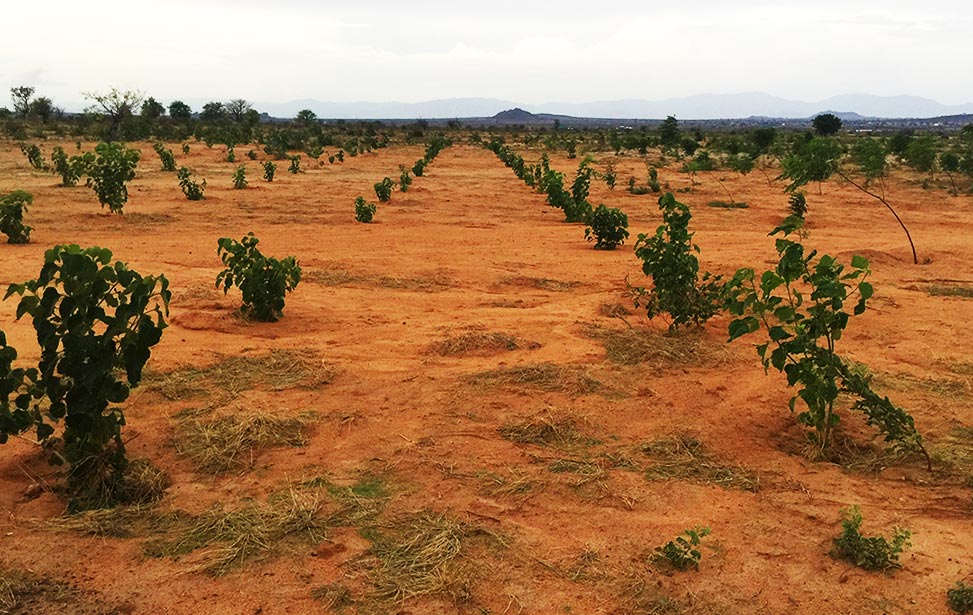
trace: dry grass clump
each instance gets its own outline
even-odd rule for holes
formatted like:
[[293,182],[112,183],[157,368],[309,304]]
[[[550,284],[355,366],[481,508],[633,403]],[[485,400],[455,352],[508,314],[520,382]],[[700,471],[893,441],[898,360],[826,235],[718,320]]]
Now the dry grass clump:
[[505,424],[498,428],[499,435],[506,440],[520,444],[530,444],[561,449],[571,449],[581,445],[595,444],[595,440],[584,435],[578,427],[578,421],[572,417],[560,416],[548,409],[524,421]]
[[895,390],[910,392],[920,391],[950,398],[966,398],[971,394],[970,382],[951,378],[925,378],[903,373],[896,374],[886,373],[878,375],[876,379],[879,384]]
[[337,584],[329,584],[316,587],[311,590],[311,598],[316,601],[321,603],[326,609],[341,609],[353,605],[355,601],[349,589],[343,585]]
[[144,383],[168,399],[177,400],[200,396],[215,392],[232,397],[246,390],[261,388],[277,391],[300,386],[312,389],[331,383],[337,371],[331,366],[323,363],[315,352],[274,349],[267,354],[254,356],[226,355],[212,365],[202,368],[190,366],[163,373],[148,373]]
[[711,484],[720,486],[726,489],[735,489],[747,491],[757,491],[759,487],[759,480],[756,474],[744,467],[725,464],[713,458],[699,440],[686,434],[678,434],[655,440],[643,446],[642,451],[648,457],[650,462],[645,471],[646,478],[650,480],[682,480],[700,484]]
[[522,349],[534,349],[539,348],[540,344],[523,340],[515,336],[500,332],[488,332],[470,331],[457,336],[450,337],[434,344],[430,347],[430,351],[441,356],[489,355],[504,351],[512,351]]
[[385,481],[379,478],[367,477],[350,486],[341,486],[333,484],[329,480],[321,478],[305,482],[306,486],[324,486],[333,500],[338,504],[338,508],[329,515],[327,521],[329,526],[343,527],[348,526],[360,526],[371,522],[383,512],[390,499],[390,491]]
[[511,468],[506,474],[501,474],[489,472],[485,473],[480,476],[482,483],[482,492],[493,497],[510,497],[520,499],[527,499],[537,486],[527,473]]
[[602,341],[608,357],[612,362],[623,365],[633,365],[648,363],[658,368],[675,365],[709,367],[719,364],[726,360],[726,350],[725,345],[712,342],[700,333],[683,333],[676,335],[661,331],[642,329],[610,329],[598,327],[589,327],[586,334]]
[[511,385],[553,392],[560,391],[575,394],[587,394],[595,392],[603,388],[603,384],[588,374],[587,370],[573,366],[562,366],[546,363],[527,364],[484,371],[473,375],[471,379],[474,384],[489,386]]
[[302,281],[329,286],[338,286],[352,284],[395,290],[407,290],[430,293],[441,292],[457,287],[455,281],[443,275],[435,274],[426,276],[408,277],[398,277],[379,275],[356,274],[340,268],[324,270],[310,270],[302,273]]
[[377,599],[398,602],[415,596],[436,595],[447,596],[456,603],[469,599],[477,567],[469,561],[469,541],[476,536],[492,535],[476,527],[441,514],[426,511],[401,520],[389,527],[388,533],[375,532],[372,546],[362,563],[371,565],[368,578]]
[[44,523],[46,527],[58,531],[70,531],[98,537],[127,538],[165,531],[186,518],[185,514],[177,511],[167,512],[160,511],[155,507],[147,505],[133,505],[89,510],[52,519]]
[[588,459],[557,459],[548,464],[548,469],[553,473],[569,473],[576,476],[574,487],[580,487],[606,478],[607,474],[606,470],[598,460]]
[[216,576],[222,575],[253,559],[267,556],[277,550],[288,540],[301,539],[312,544],[324,540],[325,526],[324,502],[318,490],[292,490],[273,495],[263,504],[254,502],[235,510],[227,510],[217,507],[198,516],[187,518],[173,533],[177,535],[146,544],[146,554],[155,557],[178,557],[193,554],[191,571],[206,571]]
[[580,282],[574,281],[563,281],[545,278],[530,277],[524,276],[508,276],[499,279],[497,284],[504,285],[517,286],[557,292],[567,292],[580,285]]
[[301,446],[306,444],[305,422],[304,418],[275,416],[258,410],[239,410],[219,417],[203,419],[191,418],[182,421],[177,425],[174,442],[177,452],[191,460],[199,472],[218,474],[234,469],[252,467],[257,452],[263,449],[282,446]]
[[954,429],[945,437],[936,443],[933,456],[938,465],[945,465],[955,474],[965,477],[969,486],[973,487],[973,427],[959,427]]
[[931,296],[936,296],[955,297],[973,299],[973,287],[968,286],[933,284],[926,287],[926,292]]
[[599,305],[598,311],[599,315],[609,318],[618,318],[623,319],[627,316],[632,315],[633,311],[623,304],[615,302],[617,303],[603,303]]

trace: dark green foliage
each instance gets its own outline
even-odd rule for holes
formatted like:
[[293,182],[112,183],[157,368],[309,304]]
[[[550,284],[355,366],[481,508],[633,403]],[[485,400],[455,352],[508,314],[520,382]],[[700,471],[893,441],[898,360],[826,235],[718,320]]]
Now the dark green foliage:
[[256,151],[253,149],[249,149],[246,154],[248,159],[253,160],[257,160],[258,156]]
[[886,159],[887,153],[880,140],[869,137],[857,139],[852,149],[852,159],[864,177],[866,186],[872,181],[886,176],[887,163]]
[[675,153],[679,145],[682,140],[681,133],[678,127],[678,122],[674,116],[668,116],[663,122],[659,129],[659,141],[664,151]]
[[377,208],[375,204],[366,203],[365,199],[361,195],[355,199],[355,219],[359,222],[366,223],[370,223],[372,220]]
[[868,261],[860,256],[853,257],[850,272],[832,256],[823,255],[818,259],[816,250],[806,254],[802,244],[786,237],[799,230],[804,221],[793,216],[771,234],[783,234],[775,242],[780,261],[775,268],[757,277],[753,269],[739,269],[727,287],[729,312],[737,317],[729,326],[730,341],[765,327],[770,340],[756,347],[765,369],[772,367],[786,374],[789,386],[801,386],[790,402],[792,412],[800,399],[807,408],[798,415],[799,422],[813,430],[808,435],[815,447],[815,456],[825,457],[832,440],[833,430],[840,420],[834,405],[842,393],[854,399],[852,409],[864,413],[867,424],[878,429],[893,448],[921,452],[929,460],[912,417],[901,408],[871,390],[869,382],[843,360],[834,350],[851,316],[845,309],[846,303],[853,301],[853,315],[863,314],[874,289],[866,280],[870,274]]
[[189,144],[183,144],[182,147],[182,151],[184,155],[188,155],[190,152],[190,148]]
[[410,170],[403,165],[400,165],[399,189],[402,193],[407,192],[412,183],[413,179],[410,173]]
[[176,172],[176,162],[172,150],[165,148],[161,142],[156,142],[153,147],[160,159],[162,166],[162,170],[166,172]]
[[886,571],[900,567],[899,556],[906,547],[910,546],[911,533],[905,528],[893,528],[892,541],[880,536],[864,537],[860,532],[863,519],[860,508],[856,505],[850,509],[841,509],[842,534],[832,541],[833,545],[830,555],[834,558],[848,561],[863,569],[871,571]]
[[385,177],[381,182],[374,184],[374,189],[378,199],[381,202],[386,202],[390,200],[392,191],[395,184],[389,177]]
[[38,170],[47,170],[47,168],[43,158],[43,155],[39,147],[35,144],[19,143],[19,147],[22,153],[27,157],[28,161],[32,167]]
[[427,163],[425,159],[420,159],[415,162],[412,168],[412,173],[417,177],[422,177],[424,172],[425,167]]
[[817,134],[823,136],[828,136],[836,134],[842,128],[842,120],[833,114],[827,113],[816,116],[812,121],[812,126]]
[[280,260],[263,256],[256,247],[259,241],[252,232],[238,242],[230,238],[219,238],[217,252],[226,268],[216,277],[216,287],[222,287],[226,294],[231,286],[239,287],[243,296],[243,312],[260,321],[271,322],[280,319],[285,303],[285,293],[295,289],[301,278],[301,270],[293,256]]
[[661,314],[668,314],[671,320],[670,329],[703,323],[720,311],[723,301],[723,287],[718,276],[712,276],[707,272],[700,277],[697,254],[700,248],[692,242],[693,234],[688,229],[691,214],[688,206],[677,201],[670,192],[658,199],[664,222],[652,236],[640,234],[634,248],[635,254],[643,263],[642,267],[644,274],[652,278],[653,285],[651,289],[636,287],[632,289],[635,299],[636,308],[645,305],[649,319]]
[[692,160],[683,165],[683,172],[693,173],[694,174],[699,172],[712,171],[716,169],[716,163],[707,151],[699,151],[693,158]]
[[824,137],[817,137],[800,145],[793,154],[785,158],[781,162],[783,171],[777,179],[788,179],[792,181],[785,189],[790,192],[811,182],[823,182],[833,175],[838,169],[841,153],[841,146],[835,139]]
[[277,166],[271,161],[265,161],[262,165],[264,172],[263,176],[266,181],[271,182],[273,181],[277,168]]
[[919,172],[932,174],[935,169],[937,154],[937,149],[936,138],[930,135],[924,135],[924,136],[913,138],[905,149],[903,156],[906,164],[910,167]]
[[587,241],[595,240],[594,248],[602,250],[613,250],[619,245],[623,244],[630,234],[627,230],[628,222],[627,215],[618,208],[607,208],[604,204],[600,204],[588,217],[588,227],[585,231],[585,237]]
[[318,144],[311,144],[305,149],[305,153],[311,158],[315,160],[318,160],[325,150]]
[[[127,464],[121,428],[126,423],[121,409],[113,406],[126,400],[132,387],[138,386],[151,349],[161,338],[171,294],[165,276],[142,276],[121,262],[112,263],[112,253],[106,249],[59,245],[45,252],[45,262],[37,279],[10,286],[5,297],[21,295],[16,317],[31,316],[41,350],[38,368],[11,371],[12,349],[0,351],[0,439],[34,429],[38,440],[52,445],[52,463],[68,462],[68,495],[73,509],[111,504],[117,500]],[[53,440],[54,424],[64,419],[65,427],[60,440],[64,453]],[[10,395],[19,392],[11,404]]]
[[90,167],[94,162],[95,158],[94,154],[90,152],[80,155],[76,155],[69,158],[61,147],[57,145],[52,152],[52,161],[54,165],[54,173],[61,176],[62,180],[62,186],[67,187],[71,187],[75,186],[81,177],[87,174]]
[[293,174],[297,174],[301,172],[300,166],[301,158],[298,154],[290,158],[290,164],[288,168],[288,171]]
[[192,112],[190,107],[182,101],[175,100],[169,106],[169,115],[171,119],[184,121],[191,119]]
[[691,568],[698,571],[702,555],[699,547],[702,538],[710,534],[710,529],[705,527],[701,528],[686,529],[681,535],[661,546],[655,548],[652,557],[654,561],[665,564],[679,571],[685,571]]
[[740,153],[730,157],[726,161],[726,166],[742,175],[746,175],[753,170],[755,163],[755,159],[746,153]]
[[947,599],[950,609],[960,614],[973,613],[973,585],[967,586],[962,582],[958,582],[955,587],[947,591]]
[[23,225],[23,216],[28,210],[28,206],[34,202],[31,194],[22,190],[16,190],[0,198],[0,233],[6,234],[8,238],[7,243],[12,244],[25,244],[29,242],[29,237],[32,227]]
[[189,168],[181,166],[177,172],[180,187],[188,200],[195,201],[204,199],[204,192],[206,185],[206,181],[204,178],[200,183],[191,178],[191,172]]
[[96,157],[91,166],[88,173],[92,181],[92,186],[102,206],[107,205],[112,213],[122,213],[123,207],[128,198],[127,182],[135,178],[135,169],[140,157],[139,151],[134,149],[127,149],[119,142],[98,143],[95,149]]
[[788,199],[789,215],[803,220],[807,212],[808,208],[806,199],[806,195],[802,192],[794,192],[789,195]]
[[232,163],[236,162],[236,160],[235,151],[233,147],[228,147],[227,152],[226,161]]
[[233,185],[234,189],[245,189],[248,184],[246,177],[246,169],[244,165],[239,165],[235,170],[233,176]]

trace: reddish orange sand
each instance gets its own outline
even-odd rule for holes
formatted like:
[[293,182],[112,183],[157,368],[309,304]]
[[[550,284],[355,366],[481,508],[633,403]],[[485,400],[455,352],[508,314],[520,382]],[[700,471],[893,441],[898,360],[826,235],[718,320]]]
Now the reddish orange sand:
[[[12,142],[0,143],[0,193],[23,188],[36,196],[27,222],[36,228],[29,246],[0,245],[0,286],[37,276],[45,249],[60,242],[104,246],[141,273],[165,273],[174,288],[170,323],[148,366],[156,373],[187,365],[210,365],[225,355],[265,353],[272,349],[313,350],[340,371],[331,384],[318,388],[244,392],[244,404],[292,414],[314,412],[308,445],[259,452],[251,469],[215,477],[199,473],[173,450],[174,414],[207,400],[169,401],[149,387],[139,388],[125,407],[130,456],[147,458],[171,474],[172,484],[159,507],[198,513],[219,502],[229,509],[311,476],[325,475],[339,485],[379,475],[392,493],[383,520],[431,509],[482,526],[507,540],[476,568],[468,600],[429,595],[382,609],[362,601],[361,612],[424,613],[806,613],[863,614],[946,613],[945,591],[973,572],[973,507],[963,471],[930,473],[914,461],[893,466],[878,474],[854,473],[800,456],[803,438],[786,406],[791,393],[780,373],[764,374],[748,339],[732,344],[721,364],[707,366],[619,365],[609,362],[601,342],[584,333],[591,324],[624,330],[625,322],[604,316],[603,304],[626,304],[625,279],[645,280],[630,248],[638,232],[652,232],[661,220],[654,195],[633,196],[621,189],[630,174],[642,178],[646,168],[636,158],[618,158],[619,190],[594,184],[590,201],[624,209],[634,236],[616,252],[596,252],[583,238],[583,226],[569,224],[488,151],[461,144],[444,150],[407,194],[396,192],[370,225],[355,223],[352,203],[359,193],[373,201],[372,183],[421,157],[423,148],[399,146],[291,175],[281,163],[274,183],[263,182],[258,162],[245,160],[251,187],[237,192],[222,152],[193,143],[191,155],[176,157],[209,181],[204,202],[186,201],[147,143],[123,217],[106,214],[89,188],[60,188],[55,177],[31,170]],[[877,293],[867,314],[853,320],[838,350],[872,368],[880,389],[913,413],[933,453],[954,455],[954,429],[973,425],[971,402],[973,300],[928,295],[929,283],[973,285],[969,252],[973,204],[968,196],[948,197],[943,190],[922,191],[914,177],[898,177],[889,195],[911,227],[923,264],[914,266],[901,230],[881,205],[851,188],[831,183],[809,190],[810,246],[847,260],[857,252],[871,259]],[[55,494],[25,493],[34,477],[51,472],[35,445],[16,439],[0,449],[0,562],[6,567],[66,581],[84,593],[68,608],[41,599],[26,613],[327,613],[311,589],[336,582],[367,594],[367,584],[351,562],[370,546],[354,527],[334,528],[321,545],[298,544],[219,577],[191,571],[189,561],[143,557],[144,538],[94,538],[44,527],[65,507]],[[548,470],[561,451],[503,440],[497,428],[548,412],[577,419],[594,443],[585,455],[638,450],[637,445],[675,433],[693,434],[719,459],[757,472],[761,488],[754,493],[686,482],[650,482],[639,471],[608,467],[597,480],[577,487],[579,475]],[[741,266],[768,267],[776,254],[767,232],[781,220],[786,198],[757,172],[743,178],[729,171],[701,174],[695,193],[677,195],[692,206],[703,268],[726,275]],[[215,239],[255,232],[265,255],[296,255],[308,278],[289,296],[282,321],[251,324],[234,315],[240,295],[209,292],[219,268]],[[900,570],[888,575],[867,572],[828,557],[842,507],[861,504],[867,534],[889,534],[895,525],[914,532]],[[544,362],[585,368],[607,388],[587,394],[471,384],[467,376],[483,370]],[[699,572],[660,574],[644,557],[655,547],[696,525],[710,527]],[[429,345],[470,330],[509,333],[540,347],[468,356],[438,356]],[[0,326],[25,360],[38,355],[30,322],[14,320],[15,300],[0,303]],[[489,474],[530,479],[533,488],[521,495],[490,494]],[[669,595],[678,605],[654,611],[631,596],[640,578],[645,594]],[[703,206],[724,196],[719,177],[751,208],[726,211]],[[704,340],[718,346],[726,339],[727,316],[705,325]],[[314,274],[340,269],[359,277],[333,286],[314,281]],[[659,174],[674,190],[689,183],[673,166]],[[847,414],[846,431],[864,443],[871,433]],[[636,328],[664,328],[635,311],[624,318]],[[572,176],[577,161],[554,157],[554,165]],[[537,289],[530,278],[570,283]],[[406,280],[377,282],[379,275]]]

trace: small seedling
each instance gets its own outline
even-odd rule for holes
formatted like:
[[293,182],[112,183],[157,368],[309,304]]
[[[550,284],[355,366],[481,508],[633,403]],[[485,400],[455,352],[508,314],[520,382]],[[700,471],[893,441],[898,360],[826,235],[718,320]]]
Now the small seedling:
[[906,547],[910,546],[911,531],[903,528],[893,528],[891,541],[881,536],[864,536],[859,532],[863,521],[860,507],[856,505],[850,509],[844,509],[840,511],[842,518],[841,524],[843,529],[842,534],[833,540],[833,546],[830,553],[831,557],[848,561],[863,569],[871,571],[886,571],[902,567],[898,557]]
[[404,193],[407,192],[413,180],[412,176],[409,169],[404,166],[406,165],[400,165],[400,173],[399,190]]
[[368,204],[362,196],[356,197],[355,206],[355,219],[359,222],[366,223],[370,223],[372,220],[377,208],[375,204]]
[[652,556],[653,561],[667,565],[678,571],[685,571],[692,568],[698,571],[702,555],[698,548],[702,538],[712,533],[708,527],[696,528],[684,530],[683,534],[655,549]]
[[288,171],[293,174],[297,174],[301,172],[300,166],[301,158],[298,154],[290,158],[290,166],[288,167]]
[[157,154],[159,155],[162,166],[162,170],[166,172],[176,172],[176,162],[172,150],[166,149],[162,143],[155,143],[153,147]]
[[123,207],[128,198],[127,182],[135,178],[135,169],[140,157],[139,151],[134,149],[127,149],[118,142],[98,143],[95,149],[97,155],[88,172],[92,182],[92,186],[103,208],[106,204],[112,213],[122,213]]

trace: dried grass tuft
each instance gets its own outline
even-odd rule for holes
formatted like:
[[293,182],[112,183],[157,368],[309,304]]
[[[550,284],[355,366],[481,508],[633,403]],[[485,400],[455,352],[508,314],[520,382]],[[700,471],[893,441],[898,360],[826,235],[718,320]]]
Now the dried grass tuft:
[[682,480],[700,484],[711,484],[720,486],[726,489],[736,489],[746,491],[757,491],[759,487],[759,479],[755,473],[740,466],[724,464],[712,457],[701,442],[694,437],[684,434],[677,434],[672,436],[655,440],[643,446],[642,451],[648,457],[650,462],[645,472],[646,478],[650,480]]
[[603,384],[588,374],[587,370],[573,366],[561,366],[551,363],[536,363],[496,369],[475,374],[470,378],[474,384],[489,386],[511,385],[536,389],[552,392],[561,391],[579,395],[593,393],[603,388]]
[[610,329],[592,326],[587,329],[586,334],[603,342],[608,357],[612,362],[623,365],[634,365],[648,363],[660,369],[675,365],[682,366],[711,367],[723,363],[727,357],[726,345],[712,342],[701,333],[689,333],[671,334],[667,332],[643,329]]
[[214,418],[189,418],[177,424],[174,444],[178,453],[190,459],[199,472],[218,474],[234,469],[251,467],[257,452],[263,449],[282,446],[301,446],[306,444],[305,419],[293,417],[279,417],[257,410],[240,411]]
[[479,332],[473,331],[445,339],[432,345],[430,351],[441,356],[490,355],[505,351],[512,351],[520,349],[535,349],[541,346],[536,343],[523,340],[515,336],[500,332]]

